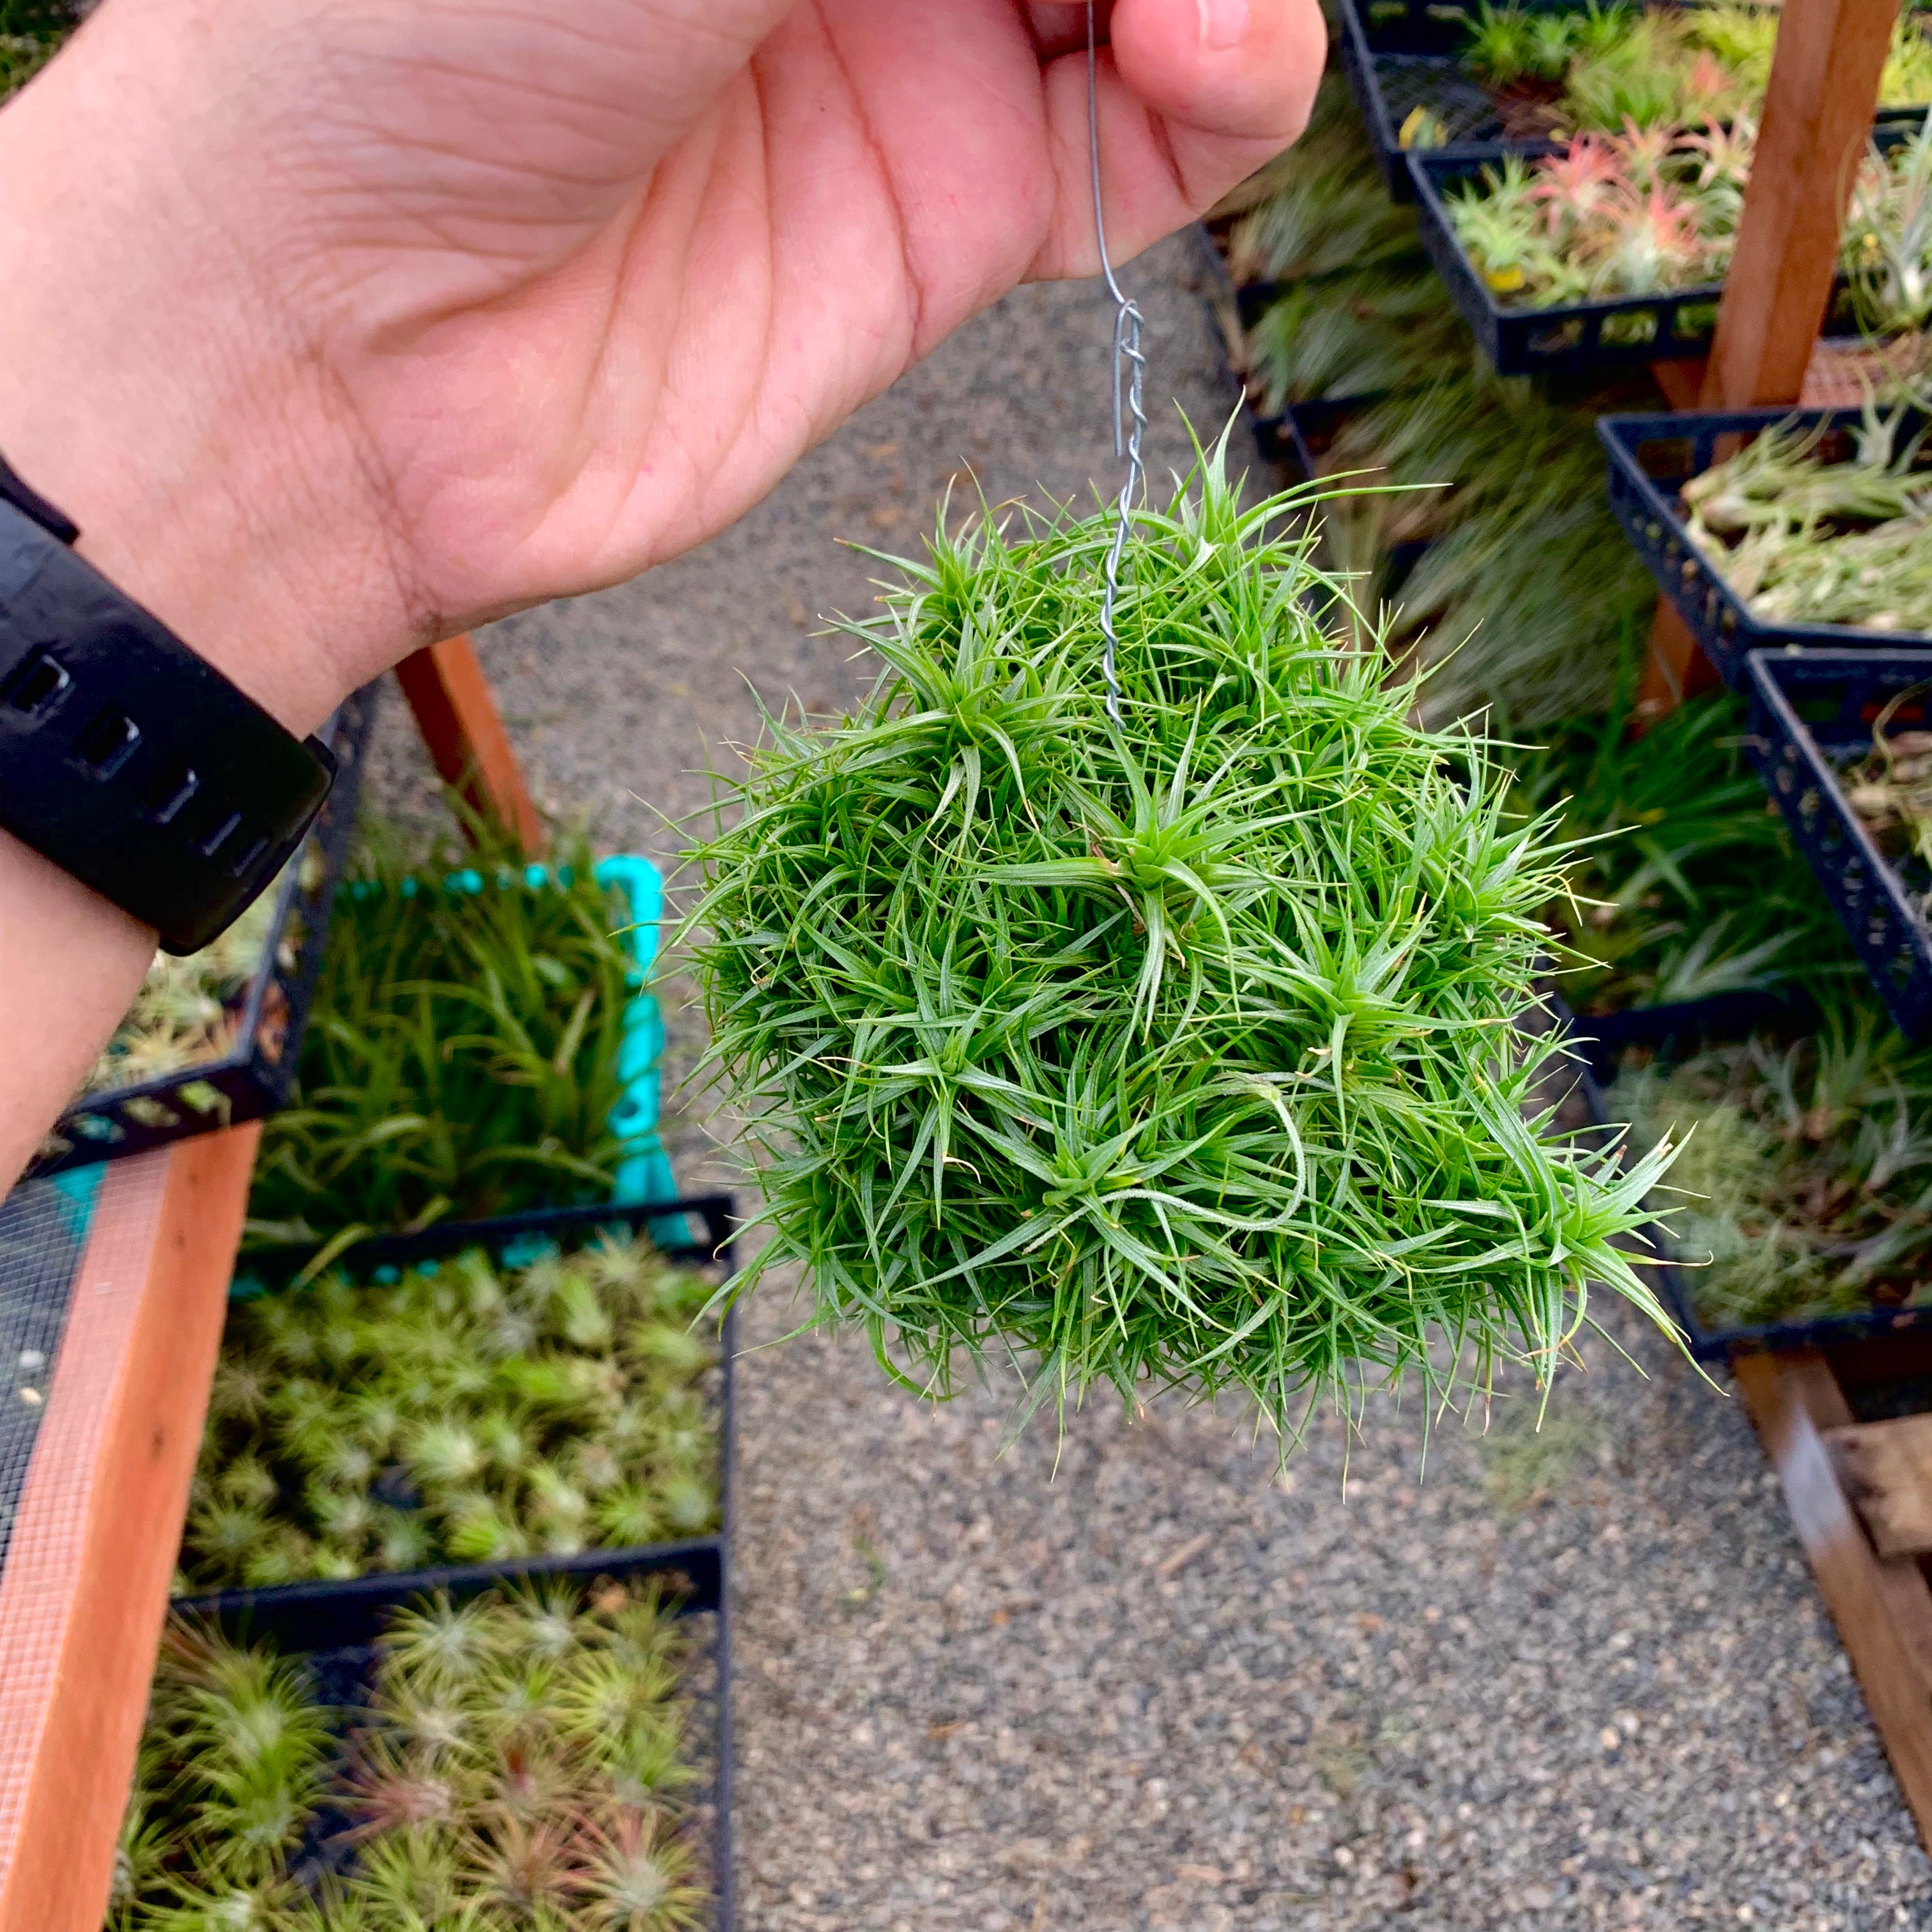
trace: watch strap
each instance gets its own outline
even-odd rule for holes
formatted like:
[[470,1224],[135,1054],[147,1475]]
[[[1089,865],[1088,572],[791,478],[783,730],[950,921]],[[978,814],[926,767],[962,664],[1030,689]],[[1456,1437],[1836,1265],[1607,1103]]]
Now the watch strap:
[[316,739],[298,740],[70,548],[75,526],[0,463],[0,826],[158,932],[164,950],[182,955],[207,945],[272,880],[298,846],[334,780],[334,758]]

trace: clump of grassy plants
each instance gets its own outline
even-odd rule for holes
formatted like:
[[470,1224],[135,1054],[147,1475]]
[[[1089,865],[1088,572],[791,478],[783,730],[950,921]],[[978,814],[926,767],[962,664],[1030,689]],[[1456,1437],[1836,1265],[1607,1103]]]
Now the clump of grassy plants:
[[1592,412],[1554,400],[1542,383],[1494,376],[1481,362],[1417,234],[1413,210],[1390,202],[1343,82],[1331,76],[1320,94],[1310,134],[1240,191],[1228,254],[1238,279],[1280,279],[1284,286],[1248,332],[1244,355],[1251,394],[1265,411],[1317,399],[1361,397],[1368,406],[1340,430],[1322,464],[1330,475],[1361,472],[1355,485],[1417,486],[1340,497],[1327,507],[1330,561],[1357,578],[1357,601],[1401,600],[1390,636],[1399,657],[1435,668],[1424,700],[1432,718],[1451,718],[1486,704],[1518,729],[1602,707],[1654,598],[1654,586],[1614,524]]
[[[1503,378],[1467,362],[1421,391],[1390,396],[1350,421],[1335,437],[1324,466],[1364,493],[1342,496],[1328,511],[1330,547],[1336,566],[1358,576],[1358,600],[1395,599],[1388,640],[1402,659],[1430,670],[1421,700],[1431,719],[1450,718],[1486,706],[1514,731],[1601,709],[1638,650],[1655,590],[1646,571],[1622,537],[1609,506],[1606,468],[1590,410],[1558,399],[1533,378]],[[1406,545],[1427,544],[1400,582],[1390,574]]]
[[1294,402],[1373,394],[1436,381],[1446,364],[1466,362],[1472,351],[1467,332],[1419,238],[1413,209],[1390,201],[1344,82],[1335,76],[1324,80],[1307,134],[1241,192],[1242,212],[1228,232],[1229,270],[1238,282],[1276,281],[1286,286],[1247,334],[1244,360],[1259,406],[1274,412]]
[[1814,1036],[1790,1042],[1762,1037],[1712,1046],[1673,1066],[1631,1055],[1607,1097],[1616,1118],[1630,1120],[1636,1145],[1664,1135],[1682,1141],[1678,1163],[1659,1199],[1670,1205],[1670,1233],[1683,1286],[1709,1327],[1752,1325],[1924,1300],[1932,1284],[1932,1052],[1912,1047],[1849,990],[1826,1004],[1825,1023]]
[[311,1241],[608,1197],[618,1149],[608,1118],[623,1091],[618,1071],[626,1007],[638,982],[622,934],[629,916],[622,898],[597,885],[590,849],[581,836],[559,834],[550,866],[530,869],[503,832],[475,820],[471,844],[447,834],[424,857],[410,854],[394,830],[372,827],[358,869],[338,892],[292,1106],[267,1122],[248,1209],[251,1241]]
[[[1266,1424],[1292,1432],[1304,1403],[1370,1371],[1421,1367],[1438,1331],[1471,1349],[1480,1377],[1498,1355],[1550,1367],[1597,1282],[1658,1312],[1612,1238],[1634,1226],[1664,1151],[1628,1175],[1525,1116],[1539,1049],[1528,1035],[1544,907],[1561,886],[1547,824],[1505,824],[1503,782],[1483,740],[1412,724],[1413,686],[1390,682],[1373,630],[1312,561],[1305,494],[1241,508],[1215,454],[1165,508],[1137,513],[1126,544],[1119,622],[1122,724],[1108,720],[1100,614],[1112,516],[1006,533],[982,520],[900,570],[877,617],[850,626],[885,668],[856,716],[811,730],[770,719],[724,822],[696,854],[706,888],[691,919],[717,1064],[749,1111],[772,1238],[740,1288],[778,1262],[802,1264],[824,1322],[862,1328],[887,1372],[934,1396],[956,1388],[962,1362],[1010,1361],[1025,1388],[1020,1415],[1106,1384],[1132,1400],[1152,1384],[1250,1395]],[[1315,607],[1355,632],[1363,649],[1323,632]]]
[[304,1665],[177,1619],[165,1637],[118,1861],[106,1932],[428,1932],[455,1927],[478,1932],[691,1932],[709,1918],[710,1898],[690,1825],[689,1708],[680,1688],[688,1648],[653,1586],[600,1582],[587,1593],[568,1582],[494,1592],[458,1607],[440,1596],[394,1615],[380,1639],[367,1697],[349,1708],[325,1708]]
[[690,1328],[709,1292],[701,1280],[665,1265],[644,1242],[604,1240],[570,1256],[552,1253],[517,1269],[496,1266],[478,1249],[390,1283],[355,1285],[340,1276],[233,1305],[224,1340],[178,1564],[187,1587],[218,1588],[649,1544],[702,1534],[716,1526],[720,1468],[716,1417],[705,1390],[716,1348]]
[[1759,435],[1732,456],[1691,478],[1682,490],[1689,536],[1758,619],[1767,623],[1842,624],[1879,632],[1932,632],[1932,453],[1924,428],[1907,437],[1902,410],[1886,415],[1868,399],[1846,460],[1828,460],[1822,448],[1828,431],[1779,426]]
[[1730,694],[1715,694],[1679,706],[1636,737],[1623,698],[1603,714],[1562,724],[1517,766],[1517,803],[1527,813],[1557,808],[1564,836],[1587,843],[1564,897],[1552,909],[1564,954],[1558,985],[1571,1006],[1586,1015],[1788,986],[1842,982],[1857,971],[1847,941],[1744,754],[1748,706]]

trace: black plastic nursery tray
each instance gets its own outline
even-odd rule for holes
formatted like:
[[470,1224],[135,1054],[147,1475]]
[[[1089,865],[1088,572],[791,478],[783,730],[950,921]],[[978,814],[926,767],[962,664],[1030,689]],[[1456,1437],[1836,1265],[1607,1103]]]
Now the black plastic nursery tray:
[[1592,1080],[1602,1084],[1613,1078],[1617,1063],[1629,1047],[1643,1046],[1661,1051],[1682,1045],[1733,1039],[1754,1031],[1772,1030],[1803,1030],[1816,1020],[1816,1004],[1800,990],[1742,989],[1694,1000],[1628,1008],[1604,1014],[1578,1013],[1564,1006],[1561,1008],[1568,1045],[1580,1055]]
[[[499,1262],[519,1265],[550,1245],[578,1246],[610,1230],[646,1233],[667,1260],[728,1279],[734,1267],[735,1207],[730,1195],[718,1193],[656,1204],[593,1204],[533,1210],[488,1220],[441,1223],[418,1233],[373,1235],[346,1247],[330,1264],[331,1270],[365,1281],[391,1279],[402,1270],[481,1246]],[[730,1533],[734,1431],[735,1310],[727,1310],[720,1327],[720,1379],[718,1389],[719,1528],[715,1537],[601,1553],[608,1561],[717,1545],[719,1562]],[[422,1573],[383,1572],[356,1579],[314,1581],[220,1594],[219,1603],[280,1600],[292,1594],[327,1600],[333,1592],[350,1596]],[[277,1292],[310,1265],[314,1250],[304,1244],[258,1250],[246,1257],[246,1292]]]
[[[1828,461],[1849,454],[1851,433],[1863,422],[1860,410],[1770,409],[1732,412],[1615,415],[1600,418],[1598,429],[1610,458],[1611,504],[1628,536],[1714,668],[1734,690],[1747,689],[1746,668],[1751,653],[1772,649],[1932,650],[1932,636],[1832,625],[1766,624],[1757,620],[1702,550],[1686,536],[1678,494],[1684,484],[1765,430],[1782,425],[1827,430],[1820,452]],[[1922,428],[1925,418],[1912,411],[1904,420],[1904,437]]]
[[[561,1577],[590,1582],[663,1576],[672,1586],[668,1603],[680,1616],[710,1615],[712,1634],[701,1652],[710,1680],[700,1693],[712,1716],[710,1802],[701,1808],[710,1850],[714,1903],[709,1919],[713,1932],[732,1932],[734,1920],[731,1826],[732,1760],[729,1603],[722,1536],[641,1550],[596,1552],[497,1564],[458,1567],[175,1600],[174,1611],[217,1622],[233,1641],[268,1643],[280,1653],[304,1655],[325,1698],[350,1703],[367,1684],[386,1615],[437,1591],[460,1603],[506,1582]],[[355,1856],[345,1821],[307,1848],[320,1865],[339,1868]]]
[[[1403,158],[1414,185],[1420,238],[1456,304],[1499,375],[1540,374],[1610,370],[1634,364],[1706,357],[1714,340],[1722,282],[1651,294],[1532,307],[1508,307],[1498,300],[1456,237],[1445,200],[1446,190],[1476,178],[1507,152],[1533,157],[1558,151],[1560,142],[1535,141],[1408,151]],[[1875,121],[1872,140],[1883,150],[1912,137],[1926,116],[1926,108],[1887,110]],[[1843,274],[1835,280],[1827,332],[1854,332]]]
[[[1654,294],[1537,307],[1505,307],[1490,290],[1456,236],[1445,201],[1445,190],[1478,176],[1504,150],[1493,146],[1479,152],[1413,152],[1406,158],[1415,185],[1420,236],[1451,296],[1496,371],[1505,376],[1614,369],[1707,356],[1714,338],[1721,283]],[[1552,143],[1524,144],[1518,152],[1534,154],[1555,152]]]
[[[1756,1325],[1713,1328],[1702,1319],[1687,1289],[1684,1258],[1664,1222],[1656,1222],[1643,1231],[1657,1264],[1639,1263],[1640,1270],[1672,1316],[1694,1358],[1713,1363],[1752,1352],[1829,1348],[1906,1332],[1932,1332],[1932,1306],[1878,1306],[1846,1313]],[[1788,1000],[1753,1012],[1745,1005],[1724,1012],[1715,1000],[1630,1010],[1612,1017],[1618,1023],[1617,1045],[1610,1053],[1604,1018],[1575,1018],[1570,1042],[1586,1063],[1578,1084],[1592,1120],[1600,1130],[1618,1125],[1604,1090],[1618,1058],[1630,1048],[1645,1046],[1665,1060],[1696,1045],[1742,1038],[1750,1032],[1771,1030],[1802,1031],[1814,1016],[1806,1002]]]
[[1932,657],[1905,650],[1758,652],[1746,664],[1751,703],[1750,755],[1900,1030],[1916,1039],[1932,1034],[1932,938],[1921,891],[1911,888],[1852,808],[1837,776],[1840,766],[1872,748],[1874,722],[1892,700],[1909,693],[1891,717],[1895,727],[1923,728],[1932,710]]
[[[679,1574],[690,1585],[680,1608],[714,1613],[717,1755],[715,1844],[719,1932],[731,1926],[729,1806],[731,1767],[728,1552],[733,1526],[735,1310],[728,1310],[720,1328],[718,1529],[712,1535],[645,1546],[524,1558],[498,1563],[370,1574],[347,1580],[318,1580],[176,1598],[172,1607],[187,1614],[215,1616],[231,1632],[307,1651],[336,1652],[369,1644],[385,1612],[426,1592],[444,1589],[460,1599],[510,1578]],[[374,1235],[346,1249],[332,1265],[354,1275],[401,1269],[482,1246],[498,1259],[551,1242],[571,1246],[613,1228],[648,1233],[667,1259],[728,1275],[734,1268],[734,1202],[727,1193],[651,1204],[598,1205],[536,1210],[489,1220],[440,1225],[415,1234]],[[274,1288],[306,1265],[312,1250],[305,1246],[260,1250],[248,1257],[249,1273]]]
[[[1398,202],[1412,200],[1416,190],[1406,162],[1411,152],[1425,152],[1454,158],[1476,150],[1492,154],[1509,139],[1509,130],[1489,92],[1460,68],[1456,53],[1468,35],[1468,22],[1462,10],[1423,0],[1335,0],[1340,56],[1388,191]],[[1438,120],[1447,136],[1444,144],[1426,151],[1406,149],[1400,137],[1403,124],[1420,107]]]
[[380,687],[371,683],[346,700],[322,734],[337,758],[339,775],[304,848],[280,881],[260,964],[237,1004],[234,1044],[226,1054],[166,1075],[77,1098],[64,1112],[26,1172],[33,1177],[142,1153],[165,1143],[262,1118],[287,1104],[324,950],[336,886],[348,857],[354,829],[362,766]]

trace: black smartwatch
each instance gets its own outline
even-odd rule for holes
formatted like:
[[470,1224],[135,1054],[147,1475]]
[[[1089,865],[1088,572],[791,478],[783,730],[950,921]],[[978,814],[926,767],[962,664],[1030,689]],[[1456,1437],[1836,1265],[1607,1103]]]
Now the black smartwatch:
[[298,740],[73,551],[78,528],[0,461],[0,826],[158,933],[166,951],[190,953],[217,937],[273,880],[299,844],[334,782],[335,760],[316,739]]

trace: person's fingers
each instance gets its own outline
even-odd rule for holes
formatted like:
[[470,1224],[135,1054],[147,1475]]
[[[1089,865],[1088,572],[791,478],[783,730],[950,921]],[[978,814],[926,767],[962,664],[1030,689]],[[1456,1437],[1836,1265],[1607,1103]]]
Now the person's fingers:
[[[1325,56],[1326,29],[1316,0],[1117,0],[1100,69],[1100,136],[1109,254],[1118,263],[1193,218],[1248,174],[1292,143],[1304,126]],[[1042,74],[1058,198],[1052,230],[1030,272],[1036,278],[1092,274],[1099,270],[1091,201],[1083,9],[1082,46],[1054,62]]]

